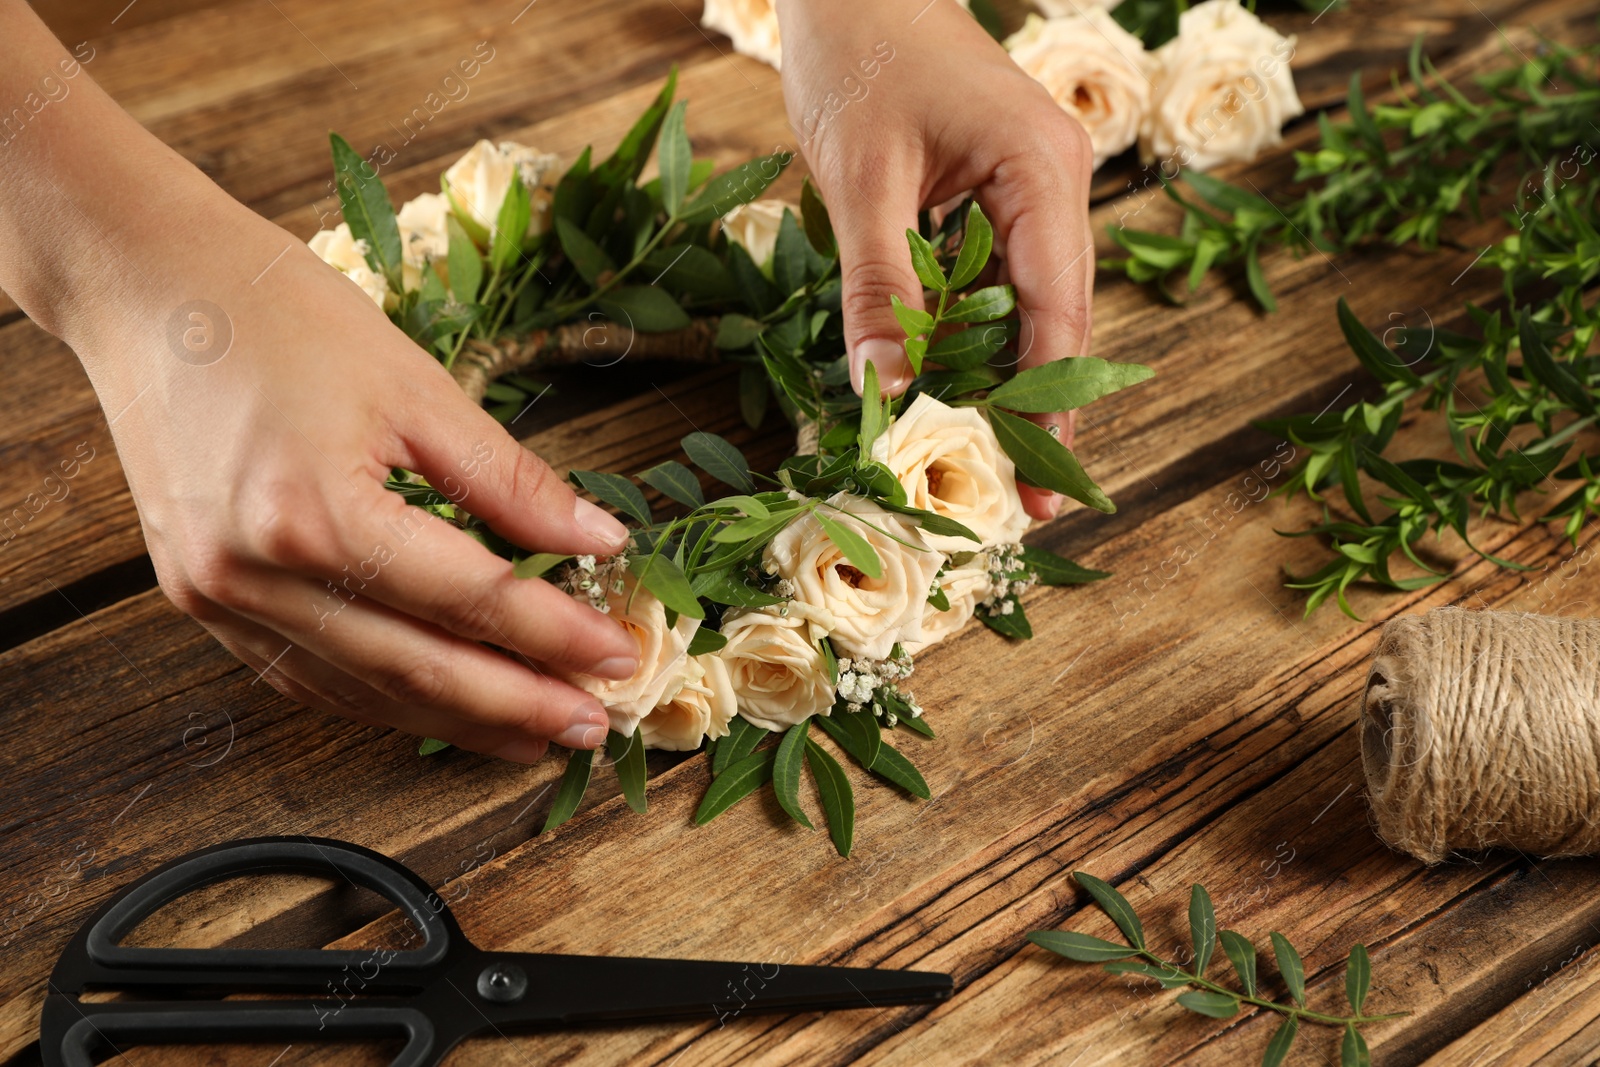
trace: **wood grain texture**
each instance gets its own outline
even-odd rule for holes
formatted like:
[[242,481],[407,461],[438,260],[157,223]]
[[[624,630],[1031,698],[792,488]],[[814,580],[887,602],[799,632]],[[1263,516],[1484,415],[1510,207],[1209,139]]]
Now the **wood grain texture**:
[[[1370,324],[1427,309],[1443,327],[1464,299],[1492,299],[1493,278],[1462,272],[1473,251],[1268,260],[1281,312],[1261,317],[1223,280],[1172,310],[1130,285],[1103,284],[1096,306],[1096,353],[1156,365],[1158,380],[1086,411],[1080,455],[1123,507],[1111,518],[1074,510],[1029,538],[1117,574],[1098,586],[1031,593],[1027,608],[1041,639],[1024,647],[974,627],[920,659],[914,684],[941,737],[904,742],[933,788],[930,803],[858,787],[857,850],[845,861],[760,798],[705,827],[689,825],[708,778],[702,758],[659,763],[645,817],[623,806],[607,769],[576,818],[550,836],[536,837],[559,766],[514,767],[459,753],[419,761],[412,740],[313,714],[282,700],[151,589],[116,601],[0,653],[0,1061],[27,1062],[44,976],[74,926],[121,884],[177,853],[247,834],[300,833],[340,836],[395,855],[443,890],[474,940],[498,948],[936,968],[955,974],[960,994],[942,1007],[732,1020],[727,1026],[665,1026],[473,1042],[450,1063],[1232,1063],[1258,1060],[1272,1025],[1256,1017],[1214,1023],[1182,1012],[1171,997],[1023,945],[1029,929],[1110,930],[1067,876],[1085,868],[1122,886],[1162,944],[1180,948],[1189,883],[1210,885],[1223,923],[1255,938],[1283,929],[1304,949],[1314,1002],[1339,1002],[1344,952],[1358,939],[1374,949],[1373,1009],[1415,1013],[1371,1032],[1377,1062],[1587,1062],[1597,1041],[1592,949],[1600,923],[1590,861],[1537,862],[1512,854],[1429,870],[1386,849],[1367,829],[1352,706],[1382,621],[1442,603],[1594,613],[1600,580],[1563,541],[1535,522],[1478,524],[1477,544],[1535,569],[1520,575],[1465,561],[1443,587],[1395,598],[1357,592],[1358,625],[1327,609],[1304,621],[1280,568],[1306,569],[1323,550],[1277,536],[1314,518],[1310,504],[1258,500],[1279,451],[1249,420],[1323,405],[1363,382],[1334,325],[1331,301],[1343,294]],[[155,15],[107,38],[95,74],[184,152],[217,145],[209,165],[231,190],[305,237],[324,176],[319,123],[382,137],[382,102],[428,82],[429,64],[472,36],[462,20],[509,20],[512,5],[467,4],[452,17],[278,2],[371,95],[341,96],[339,74],[261,8],[229,3]],[[776,78],[756,63],[720,57],[680,14],[641,1],[583,8],[537,4],[538,29],[496,55],[549,68],[467,99],[388,176],[401,198],[432,187],[440,160],[481,134],[514,136],[562,152],[614,139],[679,56],[697,150],[727,164],[786,139]],[[82,441],[94,449],[65,498],[42,509],[0,556],[0,612],[140,557],[138,530],[104,425],[69,353],[23,322],[0,327],[0,345],[27,356],[0,402],[0,504],[30,491]],[[722,432],[768,463],[789,447],[775,419],[757,435],[740,424],[727,370],[638,382],[639,393],[545,428],[526,442],[556,465],[634,471],[671,456],[690,428]],[[1346,13],[1284,16],[1302,35],[1297,63],[1308,100],[1336,101],[1353,65],[1391,66],[1419,27],[1440,35],[1460,70],[1493,60],[1502,47],[1495,21],[1564,26],[1576,5],[1431,3],[1404,12],[1360,0]],[[282,937],[371,945],[394,932],[382,908],[301,880],[212,895],[141,930],[146,943],[258,944]],[[279,1049],[130,1050],[129,1064],[268,1063]],[[1334,1062],[1336,1039],[1307,1027],[1295,1062]],[[1273,196],[1288,172],[1286,149],[1247,172]],[[212,48],[215,61],[151,70],[185,43]],[[295,1062],[385,1062],[356,1053],[295,1049]],[[1408,418],[1400,446],[1423,451],[1441,444]],[[1172,219],[1159,198],[1134,223],[1156,229]],[[1096,221],[1110,224],[1140,201],[1107,202]],[[597,28],[627,45],[600,49]]]

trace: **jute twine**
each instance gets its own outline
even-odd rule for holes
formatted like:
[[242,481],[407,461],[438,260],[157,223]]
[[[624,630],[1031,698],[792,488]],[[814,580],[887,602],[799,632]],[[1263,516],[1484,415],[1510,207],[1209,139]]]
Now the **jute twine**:
[[1382,839],[1432,865],[1453,853],[1505,845],[1540,857],[1600,853],[1600,620],[1444,608],[1391,620],[1383,629],[1362,702],[1360,746],[1372,807]]

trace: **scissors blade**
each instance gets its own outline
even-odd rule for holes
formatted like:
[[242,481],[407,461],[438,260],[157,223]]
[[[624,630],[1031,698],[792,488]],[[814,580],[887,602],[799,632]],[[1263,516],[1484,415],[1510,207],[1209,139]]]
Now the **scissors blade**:
[[[941,973],[864,968],[545,954],[484,953],[479,959],[480,971],[469,988],[458,990],[475,998],[495,1025],[534,1027],[692,1019],[728,1021],[742,1014],[873,1008],[943,1001],[953,993],[952,978]],[[497,1004],[481,995],[483,973],[511,967],[526,975],[526,991],[512,1003]]]

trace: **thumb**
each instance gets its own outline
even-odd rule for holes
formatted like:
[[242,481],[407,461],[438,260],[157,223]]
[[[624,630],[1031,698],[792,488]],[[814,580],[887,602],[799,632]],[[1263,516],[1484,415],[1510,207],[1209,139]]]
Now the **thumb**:
[[907,388],[913,376],[904,351],[905,334],[892,310],[891,295],[920,310],[924,305],[922,285],[913,268],[905,233],[907,226],[915,224],[917,206],[912,189],[887,187],[871,190],[850,182],[841,210],[834,211],[832,219],[839,248],[842,279],[842,310],[852,386],[860,394],[866,362],[874,364],[883,392],[897,396]]

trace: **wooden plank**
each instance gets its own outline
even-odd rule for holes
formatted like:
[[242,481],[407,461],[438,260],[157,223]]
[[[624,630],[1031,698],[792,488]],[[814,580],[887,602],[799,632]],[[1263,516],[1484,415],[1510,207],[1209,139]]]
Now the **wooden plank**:
[[1600,1058],[1600,982],[1595,982],[1593,971],[1597,957],[1590,930],[1577,933],[1570,954],[1525,983],[1525,993],[1517,1000],[1434,1055],[1431,1062],[1443,1065],[1475,1065],[1479,1067],[1508,1067],[1512,1065],[1593,1063]]

